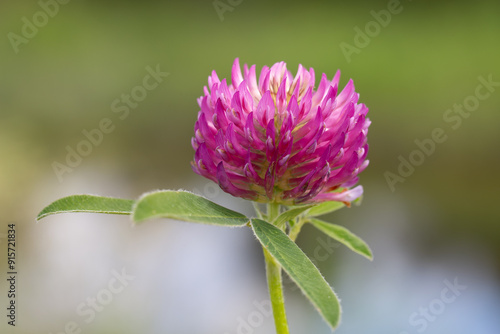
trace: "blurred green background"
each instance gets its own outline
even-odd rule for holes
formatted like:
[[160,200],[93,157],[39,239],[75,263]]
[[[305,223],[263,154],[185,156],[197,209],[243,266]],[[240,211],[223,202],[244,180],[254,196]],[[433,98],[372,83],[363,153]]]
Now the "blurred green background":
[[[500,3],[493,1],[401,1],[384,26],[377,24],[373,13],[388,12],[391,1],[340,2],[302,1],[218,1],[219,13],[212,1],[170,2],[72,1],[66,4],[45,0],[0,3],[0,189],[1,235],[7,233],[7,223],[16,223],[18,239],[19,293],[18,327],[12,328],[2,319],[2,333],[60,333],[69,321],[75,321],[84,333],[238,333],[240,322],[255,311],[254,300],[266,300],[262,255],[250,232],[159,221],[131,229],[128,218],[79,214],[49,218],[36,225],[34,216],[48,203],[64,195],[86,193],[133,198],[148,190],[182,188],[197,191],[213,200],[251,214],[247,203],[231,198],[191,171],[189,163],[193,155],[190,142],[198,110],[197,100],[212,70],[228,80],[233,59],[260,67],[284,60],[294,74],[299,63],[316,70],[317,83],[322,72],[331,79],[338,68],[342,70],[341,85],[353,78],[360,100],[370,108],[370,166],[360,177],[365,190],[363,205],[333,214],[328,219],[347,226],[371,244],[376,258],[372,264],[339,247],[318,265],[342,299],[345,315],[338,333],[498,333],[500,329],[500,232],[498,206],[500,183],[500,85],[492,86],[488,97],[479,101],[455,129],[443,118],[455,104],[471,103],[482,78],[500,83]],[[125,267],[136,279],[88,324],[75,310],[78,305],[104,288],[115,270]],[[287,290],[292,333],[330,333],[327,327],[304,298],[292,286]],[[114,128],[77,165],[59,179],[54,171],[54,162],[65,164],[68,146],[74,150],[84,138],[82,131],[96,129],[103,118],[110,118]],[[414,140],[426,140],[435,128],[442,128],[447,138],[402,182],[388,185],[386,172],[397,174],[400,156],[407,160],[418,147]],[[157,68],[169,73],[123,120],[112,110],[112,103],[142,84],[147,68]],[[456,279],[468,287],[459,298],[419,325],[410,322],[411,315],[440,296],[444,282]],[[297,241],[312,258],[322,241],[316,230],[307,227]],[[356,47],[357,28],[364,32],[368,23],[368,41],[347,57],[341,49],[342,42]],[[252,333],[273,333],[272,317],[265,317],[261,325],[252,327]],[[1,308],[5,310],[7,285],[2,279]],[[36,20],[35,32],[23,26]],[[6,257],[2,248],[0,263],[6,269]],[[45,6],[54,16],[39,14]]]

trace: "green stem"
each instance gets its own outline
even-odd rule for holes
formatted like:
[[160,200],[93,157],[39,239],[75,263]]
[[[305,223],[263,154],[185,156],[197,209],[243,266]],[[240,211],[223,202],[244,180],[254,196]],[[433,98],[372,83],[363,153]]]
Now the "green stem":
[[299,220],[291,229],[289,233],[289,236],[292,241],[295,241],[297,237],[300,232],[302,227],[307,221],[304,219],[299,219]]
[[276,217],[278,217],[280,209],[280,205],[276,203],[268,203],[267,212],[267,214],[268,222],[271,223],[275,220]]
[[259,204],[256,202],[252,202],[254,208],[256,212],[259,219],[263,219],[263,216],[261,211],[259,207]]
[[264,248],[264,253],[266,265],[267,280],[272,307],[276,330],[276,334],[289,334],[288,326],[286,316],[283,292],[282,286],[281,267],[275,260],[269,252]]
[[[268,249],[263,248],[266,266],[266,270],[267,280],[275,324],[277,334],[289,334],[289,331],[286,316],[283,292],[281,267],[267,250]],[[279,215],[280,205],[276,203],[268,203],[267,216],[269,222],[272,222]]]

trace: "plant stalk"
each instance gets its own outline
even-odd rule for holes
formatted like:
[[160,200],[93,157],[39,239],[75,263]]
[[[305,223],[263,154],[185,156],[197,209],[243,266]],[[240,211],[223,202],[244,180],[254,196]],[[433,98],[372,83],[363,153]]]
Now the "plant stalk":
[[[286,316],[282,282],[282,277],[281,266],[265,248],[263,248],[266,266],[266,271],[268,287],[272,306],[276,330],[276,334],[289,334],[288,324]],[[272,222],[279,214],[280,209],[279,204],[273,203],[268,204],[267,216],[269,222]]]
[[290,229],[289,236],[291,240],[295,242],[296,239],[301,230],[302,227],[306,222],[307,221],[302,218],[300,218],[298,222]]
[[276,330],[276,334],[289,334],[289,332],[286,315],[285,308],[282,284],[281,266],[277,263],[269,252],[264,248],[264,253],[266,265],[267,280],[272,307]]
[[267,214],[268,222],[271,223],[277,218],[280,212],[280,205],[276,203],[268,203],[267,206]]

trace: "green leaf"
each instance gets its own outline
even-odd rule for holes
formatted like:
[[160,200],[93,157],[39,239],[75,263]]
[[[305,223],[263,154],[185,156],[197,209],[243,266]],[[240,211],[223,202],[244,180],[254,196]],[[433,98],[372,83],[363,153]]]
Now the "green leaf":
[[275,226],[260,219],[252,219],[251,224],[255,234],[261,243],[283,268],[299,287],[316,308],[333,330],[338,326],[340,320],[341,310],[339,300],[329,285],[315,266],[307,256],[302,251],[285,233]]
[[310,221],[313,225],[321,231],[326,234],[330,237],[342,243],[355,252],[360,254],[364,256],[370,260],[373,260],[373,256],[371,251],[368,245],[360,238],[354,234],[344,227],[337,225],[325,222],[311,217]]
[[249,219],[241,213],[236,212],[214,203],[202,197],[186,191],[175,191],[165,190],[144,194],[137,202],[133,209],[133,220],[136,222],[141,222],[147,219],[154,218],[169,218],[177,220],[215,225],[232,226],[242,226],[248,223]]
[[302,206],[293,208],[284,212],[277,217],[274,221],[273,224],[279,227],[280,227],[288,221],[292,220],[298,216],[305,211],[313,207],[315,205],[305,205],[307,206]]
[[345,204],[341,202],[335,201],[327,201],[329,202],[324,202],[317,205],[312,208],[308,211],[307,215],[313,217],[324,215],[335,211],[344,207],[345,207]]
[[36,220],[39,220],[49,215],[61,213],[76,212],[87,212],[113,214],[131,214],[134,200],[88,195],[74,195],[72,196],[64,197],[52,203],[43,209],[38,215]]

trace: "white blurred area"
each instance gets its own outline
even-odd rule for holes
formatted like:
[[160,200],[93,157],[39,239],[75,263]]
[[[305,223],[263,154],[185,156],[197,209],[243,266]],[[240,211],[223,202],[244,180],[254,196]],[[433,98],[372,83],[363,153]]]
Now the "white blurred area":
[[[241,329],[241,319],[246,320],[256,309],[254,303],[265,301],[267,297],[263,259],[257,242],[248,228],[226,228],[165,220],[149,221],[134,227],[128,216],[81,214],[52,215],[37,223],[27,222],[19,243],[19,325],[15,333],[62,333],[69,322],[77,323],[82,333],[219,334],[258,333],[274,333],[273,318],[264,316],[261,324],[250,331]],[[409,216],[405,199],[397,196],[371,196],[367,194],[362,206],[338,214],[340,224],[345,224],[370,244],[376,259],[370,262],[341,246],[321,265],[322,271],[341,299],[344,312],[341,326],[335,333],[410,334],[421,333],[409,324],[409,316],[440,296],[444,280],[457,279],[468,288],[421,332],[430,334],[499,334],[500,293],[490,270],[491,264],[487,254],[479,245],[463,243],[447,247],[431,261],[422,261],[417,255],[412,235],[426,233],[435,218],[430,211],[426,213],[427,222],[420,222]],[[87,193],[135,199],[140,195],[127,186],[127,178],[114,171],[85,169],[82,165],[79,171],[55,188],[53,175],[47,175],[47,184],[34,186],[27,208],[40,208],[58,198],[75,193]],[[306,299],[299,292],[286,288],[288,318],[292,333],[332,333]],[[89,324],[76,310],[78,306],[107,287],[114,271],[123,270],[135,278],[104,307]],[[251,215],[250,207],[243,201],[233,198],[207,185],[207,181],[198,178],[185,190],[201,189],[201,193],[218,203]],[[364,186],[375,193],[379,184]],[[312,233],[313,229],[305,229],[303,233]],[[380,188],[378,193],[385,194],[386,190]]]
[[[358,235],[365,236],[375,255],[374,263],[367,263],[360,257],[344,252],[339,260],[342,264],[342,273],[329,280],[336,288],[341,297],[344,310],[343,323],[336,333],[379,333],[412,334],[420,333],[435,334],[449,333],[462,334],[474,333],[483,334],[494,334],[500,332],[500,290],[495,278],[493,256],[480,244],[463,239],[455,244],[433,245],[420,242],[426,235],[432,233],[433,224],[438,218],[433,214],[432,205],[423,197],[412,198],[412,205],[417,205],[422,214],[412,218],[409,200],[396,193],[386,197],[368,196],[363,204],[364,209],[354,211],[351,218],[355,221]],[[420,248],[437,247],[441,251],[430,259],[419,255]],[[463,288],[455,296],[445,281],[452,283],[456,282]],[[384,193],[383,185],[372,185],[370,193]],[[455,299],[450,302],[441,302],[443,289],[450,289],[445,294],[446,298]],[[410,319],[413,314],[413,323]]]

